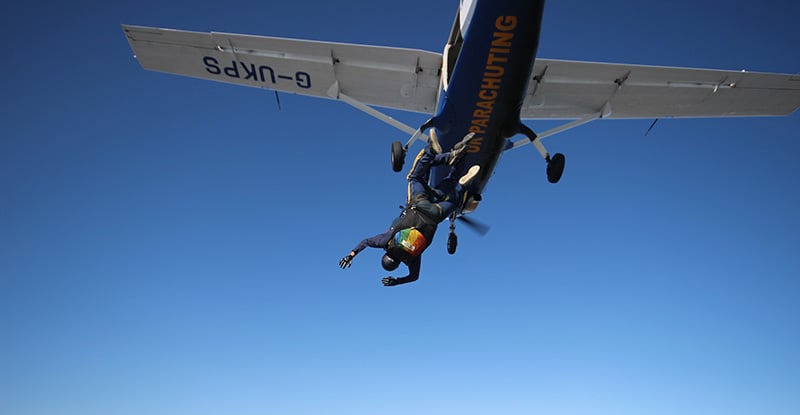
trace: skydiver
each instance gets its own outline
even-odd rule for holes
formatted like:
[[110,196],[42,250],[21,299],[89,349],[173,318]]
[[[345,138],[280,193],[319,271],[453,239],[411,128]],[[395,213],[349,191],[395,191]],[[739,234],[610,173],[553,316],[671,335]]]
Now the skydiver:
[[[472,166],[460,179],[454,179],[460,170],[456,165],[466,153],[469,143],[475,134],[469,133],[448,152],[442,152],[435,134],[431,134],[429,144],[417,156],[408,174],[408,194],[407,203],[400,216],[395,219],[386,232],[364,239],[346,256],[340,260],[339,265],[342,269],[350,267],[355,256],[367,247],[380,248],[386,251],[381,260],[382,267],[387,271],[394,271],[402,261],[409,268],[409,275],[399,278],[389,276],[382,279],[383,286],[392,286],[416,281],[419,276],[422,253],[432,241],[439,223],[447,219],[457,207],[463,196],[463,188],[473,180],[479,171],[480,165]],[[445,164],[451,166],[450,174],[433,188],[428,185],[431,167]]]

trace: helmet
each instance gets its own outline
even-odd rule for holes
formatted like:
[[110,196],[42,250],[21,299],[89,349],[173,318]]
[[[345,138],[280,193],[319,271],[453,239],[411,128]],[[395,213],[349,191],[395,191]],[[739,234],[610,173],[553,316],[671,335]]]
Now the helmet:
[[387,253],[382,257],[381,262],[383,268],[387,271],[392,271],[398,268],[400,263],[401,262],[393,258]]

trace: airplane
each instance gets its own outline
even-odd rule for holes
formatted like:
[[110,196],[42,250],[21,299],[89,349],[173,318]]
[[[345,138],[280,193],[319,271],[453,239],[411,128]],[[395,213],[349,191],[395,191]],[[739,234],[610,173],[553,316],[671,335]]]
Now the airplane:
[[[394,171],[402,170],[407,151],[416,140],[428,142],[433,134],[444,149],[451,148],[470,132],[475,133],[465,157],[465,166],[480,165],[479,174],[466,190],[459,209],[451,216],[447,250],[452,255],[456,249],[455,219],[460,219],[481,229],[480,225],[463,216],[475,210],[503,152],[532,143],[545,162],[547,181],[557,183],[562,176],[566,159],[562,153],[550,154],[542,143],[542,139],[599,119],[764,116],[790,115],[800,107],[800,76],[796,75],[543,59],[536,58],[545,0],[460,0],[449,37],[442,53],[411,49],[212,32],[207,33],[127,25],[121,26],[136,57],[144,69],[246,86],[342,101],[412,136],[404,143],[395,140],[391,145],[391,163]],[[430,119],[415,129],[381,112],[374,107],[388,108],[430,114]],[[521,120],[564,119],[563,124],[537,134]],[[450,171],[442,165],[431,172],[431,184],[439,183]]]

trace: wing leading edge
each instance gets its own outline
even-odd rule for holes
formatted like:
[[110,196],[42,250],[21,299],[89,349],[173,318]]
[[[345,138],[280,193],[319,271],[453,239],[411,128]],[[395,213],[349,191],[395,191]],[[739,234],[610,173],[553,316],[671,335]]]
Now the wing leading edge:
[[418,50],[338,43],[219,33],[206,33],[123,25],[123,29],[138,60],[145,69],[235,84],[326,98],[336,98],[328,95],[330,89],[336,84],[339,91],[366,104],[411,111],[430,113],[434,111],[439,79],[439,69],[442,63],[440,54]]
[[800,107],[800,76],[795,75],[650,66],[537,59],[521,113],[523,119],[545,119],[550,118],[571,119],[588,117],[601,112],[605,118],[704,117],[713,117],[789,115]]
[[[222,33],[208,33],[123,25],[123,29],[138,60],[145,69],[253,87],[263,88],[324,98],[337,98],[329,91],[336,90],[365,104],[431,114],[436,109],[442,54],[420,50]],[[556,60],[536,59],[520,116],[524,119],[581,119],[602,114],[603,118],[774,116],[791,114],[800,107],[800,76],[794,75]]]

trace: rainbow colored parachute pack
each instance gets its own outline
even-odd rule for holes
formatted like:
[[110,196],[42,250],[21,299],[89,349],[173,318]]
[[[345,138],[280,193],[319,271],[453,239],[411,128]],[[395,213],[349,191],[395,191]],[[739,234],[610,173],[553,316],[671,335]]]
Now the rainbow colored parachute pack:
[[395,240],[396,245],[400,247],[411,255],[416,256],[420,254],[424,250],[427,245],[427,242],[423,234],[414,228],[406,228],[396,233]]

